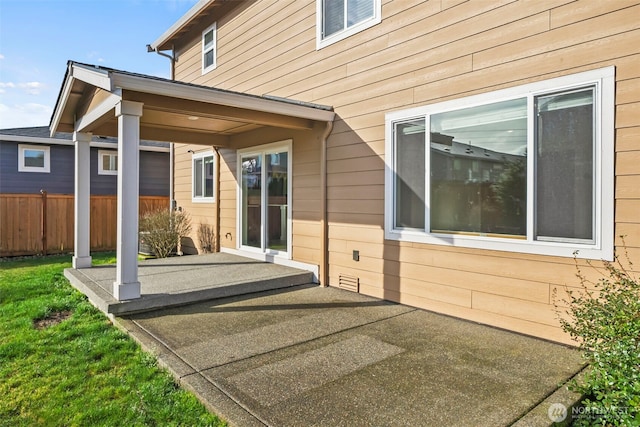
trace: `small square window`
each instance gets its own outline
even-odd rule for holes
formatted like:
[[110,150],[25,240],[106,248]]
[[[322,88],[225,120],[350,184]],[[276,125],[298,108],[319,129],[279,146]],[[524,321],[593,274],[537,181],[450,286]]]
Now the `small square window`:
[[99,150],[98,155],[98,175],[117,175],[118,167],[118,160],[117,151],[105,150]]
[[18,147],[18,172],[31,172],[50,173],[50,147],[46,146],[37,146],[20,144]]
[[214,155],[210,152],[202,153],[194,154],[192,158],[192,167],[193,171],[192,180],[192,202],[212,202],[216,200],[214,195],[215,187]]
[[202,34],[202,75],[216,68],[216,39],[217,27],[215,22],[211,27],[207,28]]
[[357,33],[381,22],[381,0],[317,0],[317,48],[319,49]]

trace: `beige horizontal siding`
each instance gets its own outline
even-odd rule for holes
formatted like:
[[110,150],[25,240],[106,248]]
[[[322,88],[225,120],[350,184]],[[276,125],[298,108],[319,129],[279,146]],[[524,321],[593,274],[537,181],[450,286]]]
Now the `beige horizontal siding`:
[[[616,151],[615,234],[624,235],[629,255],[640,257],[640,94],[640,2],[636,0],[598,1],[542,0],[530,1],[500,0],[383,0],[383,23],[320,50],[315,50],[315,0],[256,1],[220,20],[218,28],[218,69],[201,76],[199,33],[178,50],[177,77],[181,80],[255,94],[270,94],[334,106],[337,115],[327,148],[330,284],[336,285],[340,274],[359,276],[363,293],[566,343],[569,338],[559,329],[552,301],[554,290],[578,286],[574,259],[390,241],[384,240],[384,115],[389,112],[612,65],[616,66]],[[293,195],[293,257],[308,262],[319,263],[320,230],[319,139],[294,134]],[[236,160],[230,149],[221,166],[221,236],[231,232],[232,239],[221,244],[235,246]],[[176,163],[176,192],[198,216],[203,212],[190,204],[190,163]],[[240,146],[272,142],[277,135],[270,131],[261,135],[252,132]],[[578,261],[589,278],[595,279],[599,272]],[[352,261],[352,250],[360,250],[360,262]]]

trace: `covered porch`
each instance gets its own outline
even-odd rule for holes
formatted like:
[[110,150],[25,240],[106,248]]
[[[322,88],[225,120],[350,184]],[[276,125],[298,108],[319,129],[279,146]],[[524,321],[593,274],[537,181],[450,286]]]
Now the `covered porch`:
[[[324,284],[327,276],[326,189],[326,139],[331,129],[335,113],[329,107],[274,97],[245,94],[69,61],[66,74],[50,125],[52,134],[58,131],[72,132],[75,145],[75,216],[73,268],[77,273],[69,272],[70,276],[95,277],[100,289],[106,290],[115,301],[130,301],[140,299],[151,292],[144,289],[138,265],[138,238],[139,147],[140,139],[193,144],[217,148],[237,149],[246,134],[276,129],[308,133],[312,136],[322,135],[320,187],[322,194],[319,214],[321,229],[321,259],[317,268],[319,281]],[[87,273],[93,267],[89,249],[89,227],[90,217],[89,194],[90,172],[89,143],[92,135],[118,137],[117,218],[117,262],[113,276],[102,276],[102,271]],[[173,166],[169,172],[173,195]],[[111,291],[107,291],[106,281],[110,281]],[[179,288],[179,280],[172,285]]]

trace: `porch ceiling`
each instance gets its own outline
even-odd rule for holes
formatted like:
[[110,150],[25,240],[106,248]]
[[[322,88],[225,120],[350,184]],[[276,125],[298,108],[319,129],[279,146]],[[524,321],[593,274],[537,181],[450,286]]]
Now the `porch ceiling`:
[[265,127],[272,127],[302,130],[311,130],[317,122],[333,121],[334,115],[331,107],[298,102],[284,99],[252,95],[193,85],[155,77],[136,74],[100,67],[70,62],[56,107],[53,114],[50,127],[52,132],[89,132],[97,135],[117,137],[118,133],[115,105],[123,100],[143,103],[143,114],[140,120],[140,139],[220,146],[228,146],[231,136]]

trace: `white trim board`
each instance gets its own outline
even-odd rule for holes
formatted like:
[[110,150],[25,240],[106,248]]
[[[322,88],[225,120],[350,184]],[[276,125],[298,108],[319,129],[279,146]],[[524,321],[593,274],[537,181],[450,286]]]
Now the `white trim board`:
[[269,254],[245,251],[236,249],[221,247],[219,252],[227,253],[248,258],[254,259],[279,265],[282,265],[303,270],[313,272],[313,283],[319,283],[318,277],[319,273],[319,266],[277,256]]

